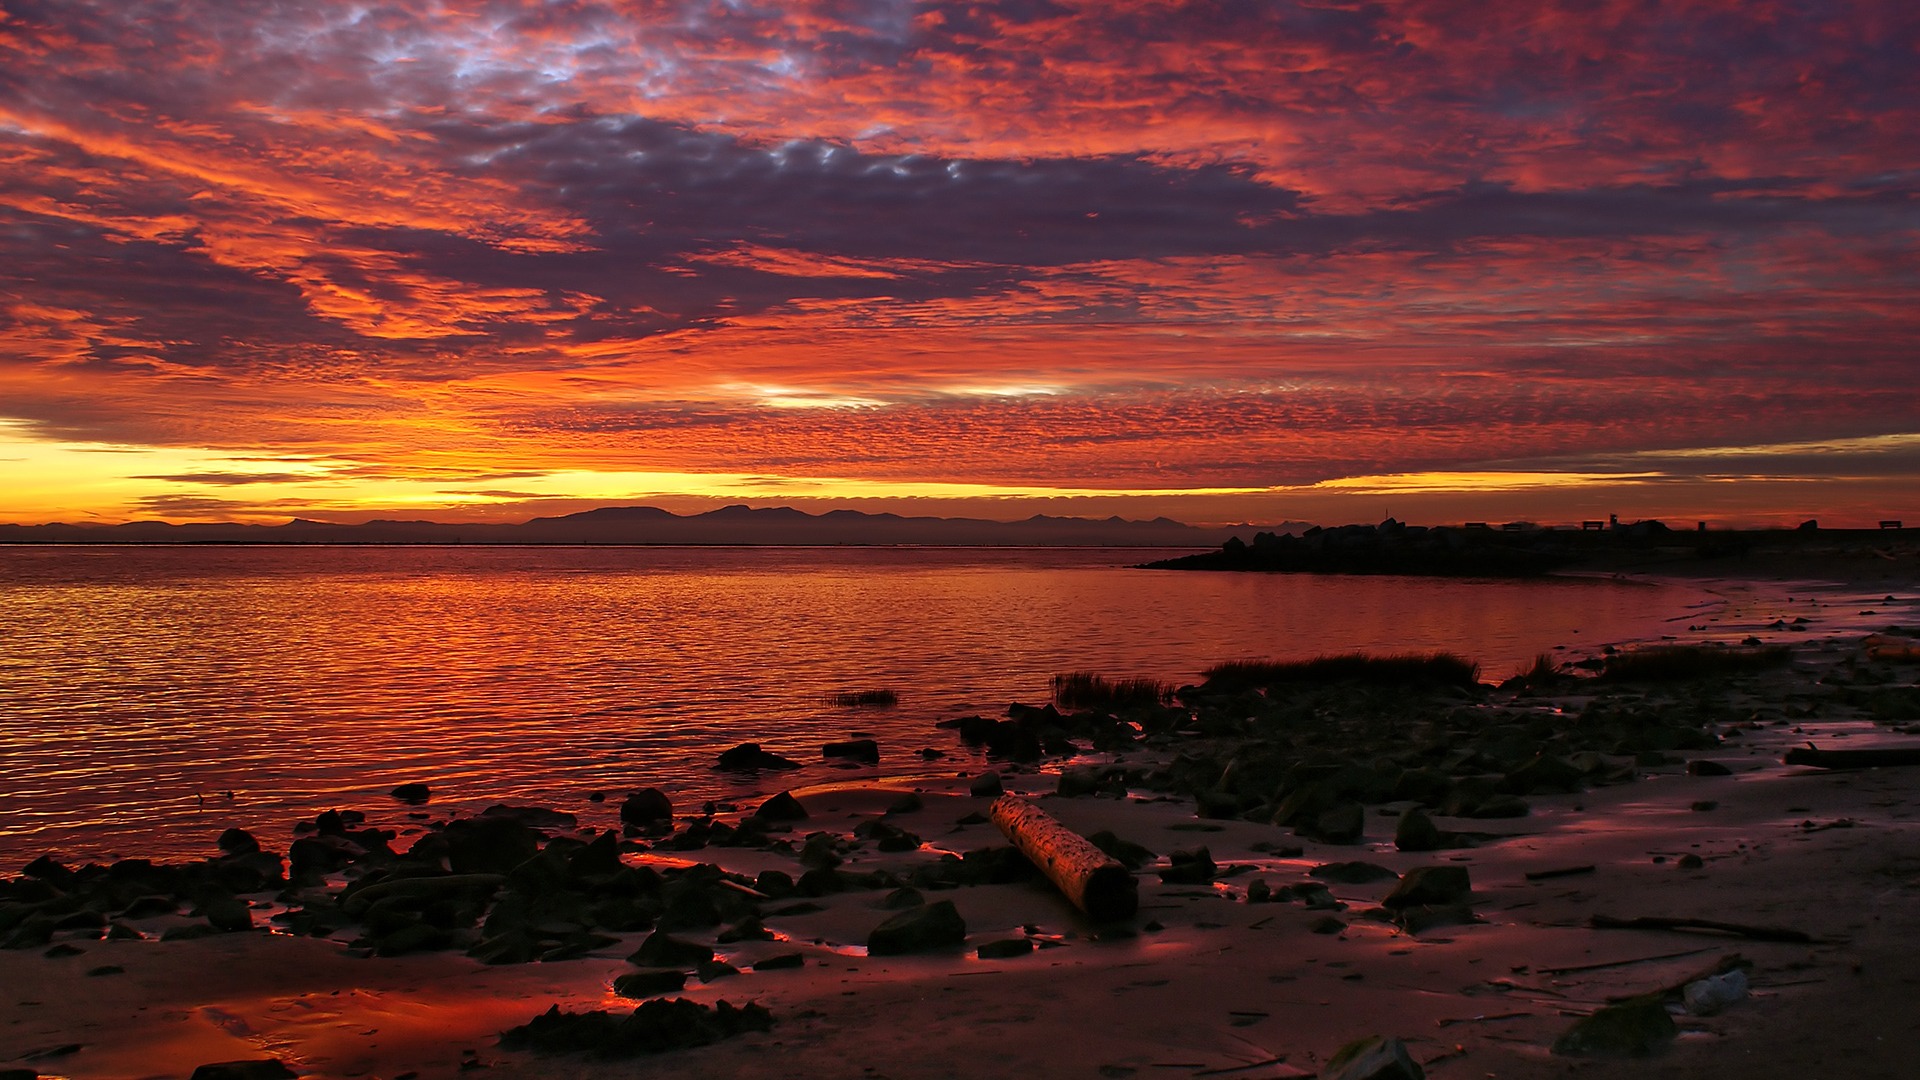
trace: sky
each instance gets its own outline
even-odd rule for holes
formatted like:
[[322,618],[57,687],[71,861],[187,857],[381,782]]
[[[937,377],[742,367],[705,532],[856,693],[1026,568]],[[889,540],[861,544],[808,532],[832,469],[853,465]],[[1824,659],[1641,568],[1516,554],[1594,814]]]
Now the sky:
[[1920,514],[1920,6],[1905,0],[1416,0],[1401,2],[447,0],[443,2],[0,0],[0,521],[514,519],[621,503],[695,511],[730,503],[1016,518],[1045,513],[1223,522],[1635,518],[1855,526]]

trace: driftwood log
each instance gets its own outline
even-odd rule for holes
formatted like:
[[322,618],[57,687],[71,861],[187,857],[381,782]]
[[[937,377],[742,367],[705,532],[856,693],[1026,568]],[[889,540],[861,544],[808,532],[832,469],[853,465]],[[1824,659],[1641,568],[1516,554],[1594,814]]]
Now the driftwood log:
[[1018,796],[1003,795],[992,804],[989,815],[1008,840],[1042,871],[1071,902],[1091,918],[1103,922],[1130,918],[1138,909],[1137,883],[1132,873],[1085,838]]
[[1869,748],[1836,750],[1823,750],[1810,743],[1807,747],[1789,749],[1782,760],[1788,765],[1800,765],[1833,770],[1843,770],[1885,767],[1920,766],[1920,747]]

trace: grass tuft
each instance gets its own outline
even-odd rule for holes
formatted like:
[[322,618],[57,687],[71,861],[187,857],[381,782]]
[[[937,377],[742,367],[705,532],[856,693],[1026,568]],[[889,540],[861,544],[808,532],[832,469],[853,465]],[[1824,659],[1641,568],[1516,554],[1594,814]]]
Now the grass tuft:
[[1754,672],[1785,666],[1791,661],[1791,647],[1783,645],[1744,649],[1691,645],[1676,645],[1644,648],[1607,657],[1599,678],[1607,681],[1644,682],[1680,681]]
[[1323,656],[1301,661],[1241,660],[1214,665],[1202,674],[1210,682],[1245,686],[1268,687],[1283,684],[1327,684],[1343,682],[1362,682],[1383,686],[1473,686],[1478,684],[1479,664],[1449,652],[1376,655],[1358,652]]
[[1059,705],[1071,709],[1085,708],[1108,709],[1128,706],[1157,704],[1171,699],[1172,688],[1166,684],[1149,678],[1135,678],[1111,680],[1090,672],[1055,674],[1052,681],[1054,701]]
[[897,705],[899,695],[891,689],[871,689],[867,690],[838,692],[825,695],[824,700],[826,704],[839,707],[859,707],[864,706],[887,707]]

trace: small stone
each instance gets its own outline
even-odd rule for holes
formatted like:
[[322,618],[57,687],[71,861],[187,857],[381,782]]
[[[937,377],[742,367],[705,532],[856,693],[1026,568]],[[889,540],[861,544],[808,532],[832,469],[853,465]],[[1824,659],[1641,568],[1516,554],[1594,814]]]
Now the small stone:
[[673,819],[673,808],[670,798],[657,788],[647,787],[633,792],[624,799],[618,811],[623,824],[643,826]]
[[1322,1080],[1424,1080],[1425,1074],[1422,1068],[1411,1056],[1404,1042],[1397,1038],[1375,1035],[1356,1040],[1345,1045],[1331,1057],[1321,1075]]
[[800,969],[804,967],[805,961],[803,954],[796,952],[780,954],[768,957],[754,963],[751,967],[751,971],[758,972],[780,970]]
[[1346,861],[1325,864],[1315,867],[1308,872],[1311,877],[1343,884],[1364,884],[1373,882],[1398,879],[1399,875],[1384,866],[1362,861]]
[[734,770],[788,770],[800,768],[800,763],[778,754],[763,750],[758,743],[743,743],[723,752],[719,755],[717,764],[719,768]]
[[252,854],[262,850],[258,841],[249,831],[239,828],[228,828],[221,833],[215,843],[221,851],[231,855]]
[[199,1065],[193,1072],[190,1080],[295,1080],[298,1074],[277,1059],[253,1059]]
[[1696,776],[1728,776],[1733,774],[1733,770],[1720,762],[1703,759],[1697,759],[1688,762],[1686,770],[1688,774]]
[[1338,934],[1349,926],[1345,921],[1333,916],[1322,916],[1311,923],[1309,927],[1310,931],[1316,934],[1327,935]]
[[884,910],[905,910],[922,906],[925,901],[921,891],[911,886],[902,886],[889,893],[878,905]]
[[803,820],[809,817],[809,813],[796,797],[789,791],[782,791],[762,802],[752,815],[764,821],[790,821]]
[[1403,876],[1399,885],[1380,902],[1384,908],[1395,909],[1417,906],[1453,904],[1468,899],[1472,892],[1469,872],[1465,866],[1443,865],[1420,867],[1410,870]]
[[1690,803],[1690,809],[1695,812],[1709,812],[1715,810],[1719,805],[1716,800],[1698,800]]
[[1004,792],[1004,784],[1002,778],[998,772],[989,771],[978,775],[969,782],[969,791],[972,795],[982,797],[998,796]]
[[1438,850],[1445,846],[1444,836],[1425,811],[1418,806],[1407,809],[1401,816],[1396,826],[1394,841],[1396,848],[1401,851],[1420,852]]
[[1191,851],[1175,851],[1170,854],[1170,866],[1156,871],[1162,882],[1170,884],[1204,884],[1212,881],[1218,869],[1207,847],[1203,846]]
[[885,811],[886,815],[902,815],[916,812],[923,808],[924,802],[920,795],[914,792],[907,792],[891,803]]
[[395,786],[390,792],[391,797],[407,805],[423,805],[429,802],[431,797],[431,790],[427,784],[415,782],[411,782]]
[[868,940],[869,954],[875,956],[907,954],[960,945],[965,941],[966,925],[952,901],[944,900],[898,913],[871,931]]
[[1024,938],[1005,939],[984,943],[975,951],[979,959],[1006,959],[1030,954],[1034,947],[1031,939]]
[[1689,853],[1678,858],[1676,865],[1681,869],[1701,869],[1704,865],[1704,859],[1697,854]]
[[117,965],[103,965],[87,970],[86,975],[90,977],[100,977],[126,973],[124,967]]
[[1346,802],[1320,813],[1315,819],[1309,835],[1330,844],[1356,844],[1364,837],[1365,810],[1363,805],[1357,802]]
[[849,760],[870,764],[877,764],[880,754],[876,740],[863,738],[827,743],[822,748],[822,756],[826,758]]
[[1676,1024],[1658,999],[1642,999],[1603,1008],[1576,1023],[1553,1043],[1552,1053],[1565,1056],[1641,1057],[1650,1054],[1675,1038],[1677,1034]]
[[648,936],[637,950],[628,957],[628,961],[638,966],[688,968],[713,959],[713,950],[708,946],[682,939],[661,931],[655,931]]

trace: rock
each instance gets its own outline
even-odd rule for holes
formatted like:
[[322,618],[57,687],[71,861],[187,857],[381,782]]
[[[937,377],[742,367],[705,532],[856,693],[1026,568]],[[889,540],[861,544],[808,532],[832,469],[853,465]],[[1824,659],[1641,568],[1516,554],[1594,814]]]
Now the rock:
[[260,851],[261,847],[257,839],[248,831],[237,827],[224,830],[217,839],[216,844],[221,851],[231,855],[253,854]]
[[1733,770],[1720,762],[1704,759],[1696,759],[1688,762],[1686,769],[1688,774],[1696,776],[1729,776],[1733,774]]
[[798,969],[804,967],[805,961],[803,954],[796,952],[791,952],[768,957],[754,963],[750,969],[756,972],[790,969]]
[[1321,1075],[1322,1080],[1424,1080],[1424,1070],[1411,1056],[1401,1039],[1376,1035],[1356,1040],[1345,1045],[1331,1057]]
[[192,1074],[190,1080],[294,1080],[299,1075],[277,1059],[251,1059],[199,1065]]
[[686,972],[678,968],[648,968],[616,976],[611,985],[615,994],[629,998],[643,998],[681,990],[685,985],[687,977]]
[[878,905],[884,910],[906,910],[922,906],[925,902],[924,897],[920,890],[911,886],[903,886],[889,893]]
[[776,935],[763,924],[758,917],[749,916],[722,930],[716,937],[716,943],[724,945],[745,941],[759,941],[774,940]]
[[711,983],[721,979],[738,975],[740,970],[732,965],[716,959],[697,966],[696,971],[700,980],[705,983]]
[[1206,846],[1189,851],[1177,850],[1169,854],[1170,865],[1157,871],[1162,882],[1170,884],[1203,884],[1211,882],[1218,869]]
[[823,758],[850,760],[870,764],[877,764],[880,755],[877,741],[867,738],[826,743],[822,748]]
[[1373,882],[1398,879],[1399,875],[1384,866],[1362,861],[1346,861],[1324,864],[1313,868],[1308,872],[1311,877],[1343,884],[1364,884]]
[[1024,938],[1005,939],[984,943],[975,951],[979,959],[1006,959],[1030,954],[1034,948],[1032,940]]
[[159,895],[147,895],[135,898],[121,911],[119,917],[123,919],[140,919],[163,915],[172,914],[178,910],[179,902],[174,897]]
[[1395,913],[1393,922],[1406,932],[1415,935],[1440,926],[1469,925],[1480,921],[1468,904],[1417,905],[1400,908]]
[[1679,858],[1676,864],[1678,868],[1688,870],[1704,868],[1704,859],[1696,853],[1687,853]]
[[884,921],[868,935],[868,954],[875,956],[908,954],[961,945],[966,937],[966,924],[952,901],[944,900],[901,912]]
[[753,816],[765,821],[787,821],[804,820],[809,816],[808,812],[798,799],[788,791],[782,791],[764,801],[754,812]]
[[717,767],[732,770],[787,770],[800,768],[801,764],[778,754],[763,750],[758,743],[743,743],[721,753],[718,758]]
[[907,792],[892,802],[884,812],[887,815],[902,815],[917,812],[923,808],[924,802],[921,796],[914,792]]
[[619,809],[620,820],[624,824],[642,827],[656,823],[672,821],[673,815],[673,806],[668,796],[657,788],[649,787],[634,791],[624,799]]
[[578,825],[578,818],[571,813],[538,806],[519,806],[507,804],[496,804],[482,811],[478,818],[486,820],[506,820],[516,822],[533,829],[572,829]]
[[1318,814],[1308,832],[1313,837],[1329,844],[1355,844],[1360,842],[1364,836],[1365,813],[1364,806],[1357,802],[1344,802]]
[[1322,916],[1310,924],[1309,928],[1312,933],[1323,935],[1338,934],[1349,926],[1345,921],[1333,916]]
[[1554,1054],[1569,1056],[1641,1057],[1651,1054],[1676,1037],[1678,1028],[1658,998],[1643,998],[1603,1008],[1577,1022],[1554,1042],[1551,1049]]
[[609,1059],[704,1046],[745,1032],[770,1030],[774,1021],[767,1008],[751,1003],[737,1008],[722,999],[710,1007],[684,998],[653,998],[624,1016],[597,1010],[585,1013],[562,1013],[557,1004],[527,1024],[509,1030],[501,1035],[500,1045],[506,1049],[553,1053],[590,1052]]
[[541,835],[536,829],[515,819],[503,816],[483,817],[450,822],[441,833],[447,842],[449,866],[454,874],[492,873],[505,874],[538,853]]
[[215,897],[201,905],[200,913],[207,919],[210,925],[221,931],[232,932],[250,929],[253,925],[251,910],[245,902],[232,897]]
[[675,937],[662,931],[655,931],[647,937],[639,948],[626,959],[637,966],[659,968],[664,967],[689,968],[714,959],[712,947]]
[[424,805],[430,801],[431,793],[429,786],[423,783],[412,782],[395,786],[390,792],[391,797],[407,805]]
[[1004,793],[1004,786],[1002,778],[998,772],[988,771],[975,776],[969,783],[969,791],[972,795],[982,797],[993,797]]
[[1470,898],[1471,892],[1470,876],[1466,867],[1453,865],[1416,867],[1405,874],[1396,888],[1381,902],[1382,906],[1392,910],[1417,906],[1443,905],[1461,902]]
[[1423,809],[1417,806],[1410,808],[1401,815],[1396,827],[1394,841],[1396,848],[1401,851],[1420,852],[1439,850],[1446,846],[1446,838]]

